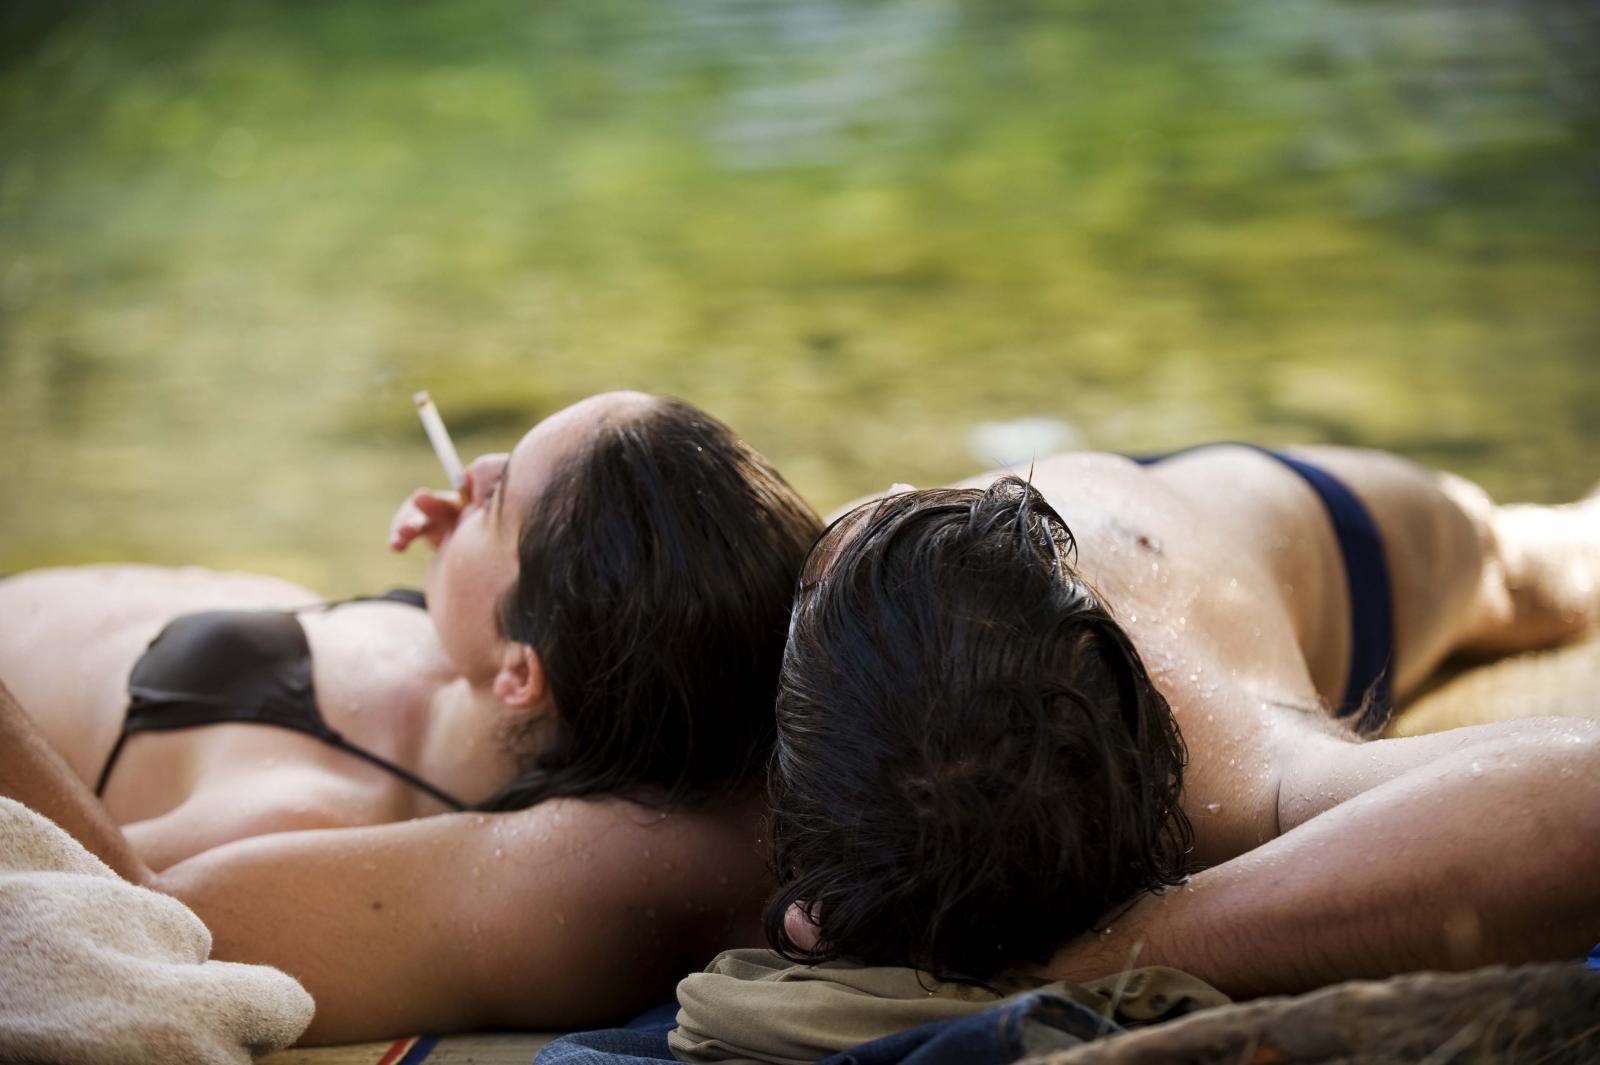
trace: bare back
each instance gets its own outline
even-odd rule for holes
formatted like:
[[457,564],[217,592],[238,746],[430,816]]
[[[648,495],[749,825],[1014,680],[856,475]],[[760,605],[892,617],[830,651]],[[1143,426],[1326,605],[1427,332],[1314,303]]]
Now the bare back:
[[[1237,854],[1277,835],[1281,731],[1323,735],[1339,730],[1330,713],[1341,701],[1353,645],[1344,559],[1324,505],[1304,479],[1279,461],[1252,448],[1220,445],[1183,453],[1149,466],[1107,454],[1065,454],[1037,462],[1031,478],[1075,533],[1078,570],[1101,594],[1132,639],[1172,708],[1190,753],[1184,805],[1196,827],[1198,858],[1207,862]],[[1391,581],[1394,642],[1390,679],[1398,694],[1412,689],[1459,641],[1480,606],[1483,534],[1444,492],[1435,476],[1385,453],[1310,447],[1293,454],[1336,476],[1360,499],[1378,528]],[[969,486],[987,485],[1001,470],[962,483]]]

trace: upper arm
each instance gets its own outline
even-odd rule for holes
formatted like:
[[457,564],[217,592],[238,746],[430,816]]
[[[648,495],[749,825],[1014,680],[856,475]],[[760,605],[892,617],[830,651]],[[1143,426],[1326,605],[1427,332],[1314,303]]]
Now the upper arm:
[[271,964],[300,979],[318,1003],[308,1041],[344,1041],[485,1026],[573,1027],[624,1013],[667,991],[680,963],[670,931],[664,935],[647,903],[649,883],[636,868],[640,833],[651,829],[630,822],[625,810],[569,801],[508,815],[447,815],[369,828],[286,833],[243,840],[196,856],[163,873],[159,885],[192,906],[211,929],[219,959]]
[[1414,737],[1369,740],[1308,737],[1298,745],[1282,742],[1279,818],[1284,832],[1361,794],[1413,772],[1457,770],[1464,764],[1470,772],[1482,772],[1492,761],[1496,766],[1508,759],[1527,768],[1552,760],[1560,762],[1563,750],[1575,743],[1595,743],[1600,734],[1600,725],[1591,722],[1556,718],[1522,720],[1467,727]]
[[1592,885],[1600,874],[1600,725],[1570,721],[1540,722],[1541,728],[1438,737],[1430,746],[1395,740],[1331,747],[1311,763],[1321,767],[1286,766],[1285,788],[1329,789],[1323,807],[1260,849],[1198,874],[1185,887],[1147,897],[1116,922],[1115,935],[1086,937],[1066,946],[1048,969],[1052,976],[1080,979],[1113,971],[1137,948],[1143,963],[1183,967],[1235,996],[1302,991],[1340,980],[1428,968],[1447,969],[1578,957],[1593,944],[1600,917]]

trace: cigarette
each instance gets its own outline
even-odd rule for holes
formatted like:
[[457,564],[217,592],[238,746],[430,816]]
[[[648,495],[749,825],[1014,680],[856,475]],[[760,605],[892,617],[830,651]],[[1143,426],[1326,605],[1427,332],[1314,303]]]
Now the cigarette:
[[437,409],[428,392],[424,390],[414,393],[413,400],[428,437],[452,487],[460,490],[465,481],[464,469],[458,454],[447,432]]

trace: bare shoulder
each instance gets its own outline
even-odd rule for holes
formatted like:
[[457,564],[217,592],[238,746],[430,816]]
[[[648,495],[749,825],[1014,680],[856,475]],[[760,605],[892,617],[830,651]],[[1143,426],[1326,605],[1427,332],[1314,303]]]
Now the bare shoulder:
[[962,488],[985,488],[1001,477],[1014,476],[1035,485],[1048,497],[1057,492],[1086,489],[1097,494],[1109,485],[1124,486],[1129,476],[1141,474],[1143,467],[1127,457],[1107,452],[1080,451],[1050,454],[1024,465],[992,469],[957,482],[952,486]]

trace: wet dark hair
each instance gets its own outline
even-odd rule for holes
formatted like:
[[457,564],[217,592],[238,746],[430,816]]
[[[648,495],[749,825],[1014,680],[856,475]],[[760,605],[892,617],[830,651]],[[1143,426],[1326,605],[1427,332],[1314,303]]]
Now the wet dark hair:
[[680,399],[660,398],[607,419],[550,482],[524,521],[519,540],[519,576],[499,609],[503,635],[537,649],[556,712],[556,733],[510,786],[480,806],[488,811],[524,808],[551,797],[608,794],[662,806],[700,802],[736,792],[763,772],[774,735],[772,708],[796,577],[821,523],[804,501],[758,453],[720,422]]
[[[1186,752],[1165,700],[1153,685],[1135,649],[1093,590],[1074,572],[1075,545],[1065,524],[1036,490],[1013,476],[986,489],[910,491],[858,509],[828,530],[807,561],[791,625],[777,703],[778,737],[771,780],[773,863],[779,888],[764,914],[767,937],[785,957],[814,962],[833,958],[922,969],[942,979],[985,981],[1012,964],[1047,961],[1056,948],[1138,893],[1178,882],[1193,833],[1178,803]],[[799,948],[784,931],[784,912],[797,901],[821,928],[814,951]]]

